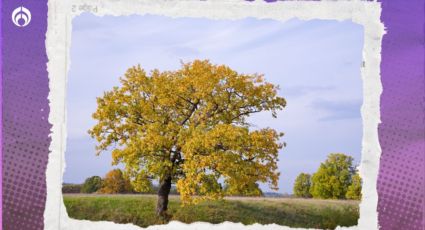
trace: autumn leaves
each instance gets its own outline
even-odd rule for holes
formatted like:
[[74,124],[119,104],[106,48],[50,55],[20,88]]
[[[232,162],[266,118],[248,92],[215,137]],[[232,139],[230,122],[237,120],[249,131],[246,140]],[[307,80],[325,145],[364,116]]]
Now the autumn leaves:
[[[243,192],[245,188],[249,188],[257,182],[269,183],[270,187],[276,189],[279,175],[277,169],[278,151],[284,146],[280,139],[283,134],[269,128],[251,131],[246,120],[251,114],[270,110],[273,116],[286,105],[285,99],[277,95],[277,86],[264,81],[263,75],[254,74],[250,75],[240,74],[224,65],[214,65],[207,61],[196,60],[190,63],[183,64],[181,69],[174,71],[165,71],[153,70],[148,74],[139,66],[130,68],[121,79],[121,86],[113,88],[97,99],[98,107],[92,117],[98,122],[88,133],[98,141],[97,150],[102,151],[113,146],[113,160],[115,164],[123,163],[127,174],[136,188],[142,191],[147,188],[151,180],[165,181],[171,177],[170,183],[176,183],[183,203],[195,202],[199,199],[210,198],[214,199],[223,196],[224,186]],[[167,191],[161,193],[168,195]]]

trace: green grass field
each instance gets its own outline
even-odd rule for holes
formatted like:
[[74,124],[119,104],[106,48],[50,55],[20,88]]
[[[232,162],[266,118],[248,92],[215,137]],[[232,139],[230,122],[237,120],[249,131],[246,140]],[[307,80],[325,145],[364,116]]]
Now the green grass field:
[[[176,220],[187,223],[199,221],[214,223],[220,223],[225,221],[240,222],[247,225],[255,223],[268,224],[273,223],[293,227],[316,228],[332,229],[339,225],[342,226],[351,226],[356,225],[359,216],[358,201],[319,200],[309,199],[279,198],[245,198],[229,197],[224,200],[214,201],[208,201],[195,205],[180,207],[179,196],[170,196],[169,211],[172,216],[171,220]],[[106,220],[118,223],[132,223],[144,227],[157,224],[165,223],[155,216],[156,196],[151,195],[70,195],[64,194],[64,202],[70,217],[77,219],[94,220]]]

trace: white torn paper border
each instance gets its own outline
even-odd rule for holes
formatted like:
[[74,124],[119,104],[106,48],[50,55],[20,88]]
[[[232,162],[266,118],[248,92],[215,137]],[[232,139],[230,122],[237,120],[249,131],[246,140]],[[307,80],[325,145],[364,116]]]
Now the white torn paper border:
[[[143,15],[148,14],[172,17],[200,17],[212,19],[239,19],[250,17],[261,19],[274,19],[282,22],[294,18],[305,20],[319,19],[330,20],[350,20],[364,26],[364,38],[363,57],[364,65],[361,69],[363,84],[363,104],[361,110],[363,125],[362,154],[360,165],[360,174],[363,180],[362,199],[360,206],[360,218],[357,226],[347,228],[339,227],[339,229],[365,229],[369,230],[378,229],[377,212],[377,195],[376,184],[378,173],[381,150],[378,138],[378,125],[380,121],[380,97],[382,90],[380,78],[381,43],[384,32],[384,25],[380,22],[381,7],[379,2],[353,1],[295,1],[267,3],[262,1],[251,2],[240,0],[201,1],[197,0],[48,0],[48,28],[46,38],[46,47],[49,60],[47,64],[50,90],[48,98],[50,102],[50,109],[49,122],[53,125],[52,129],[49,159],[46,172],[47,196],[44,217],[45,228],[50,230],[65,229],[75,230],[80,229],[100,230],[119,229],[144,229],[132,224],[117,224],[105,221],[86,221],[72,219],[68,217],[64,204],[61,190],[63,175],[65,168],[66,124],[66,94],[67,76],[70,64],[71,26],[72,19],[83,12],[88,11],[98,16],[108,15],[119,16],[135,14]],[[185,224],[177,221],[173,221],[165,225],[158,225],[150,226],[145,229],[227,229],[238,230],[259,229],[269,230],[295,229],[274,224],[270,225],[244,225],[240,223],[225,222],[220,224],[201,223]]]

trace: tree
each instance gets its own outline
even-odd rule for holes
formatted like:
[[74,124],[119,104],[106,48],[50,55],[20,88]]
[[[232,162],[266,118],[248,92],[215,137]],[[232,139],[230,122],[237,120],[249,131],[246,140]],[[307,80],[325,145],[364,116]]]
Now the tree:
[[355,172],[354,168],[352,164],[353,158],[344,154],[340,153],[334,153],[329,155],[326,161],[322,163],[316,173],[313,174],[312,179],[311,193],[314,198],[331,199],[344,199],[348,188],[351,183],[351,179]]
[[306,173],[302,173],[300,174],[299,174],[295,181],[293,191],[295,196],[298,197],[308,198],[312,197],[311,192],[310,194],[311,182],[311,175]]
[[237,196],[262,196],[263,194],[262,190],[259,188],[259,184],[257,183],[243,184],[245,183],[232,183],[234,184],[224,186],[224,192],[226,195]]
[[348,199],[356,200],[360,200],[361,199],[361,195],[362,181],[358,172],[352,177],[352,182],[350,186],[348,188],[345,197]]
[[101,177],[97,176],[94,176],[87,178],[84,183],[82,187],[81,188],[81,193],[93,193],[99,190],[102,186],[102,181]]
[[254,130],[250,130],[250,125],[245,119],[252,114],[269,110],[274,118],[279,110],[285,108],[285,99],[277,96],[278,87],[265,81],[262,74],[240,74],[224,65],[213,65],[207,60],[196,60],[190,63],[183,64],[181,69],[174,71],[164,71],[154,70],[147,74],[139,65],[128,69],[124,77],[120,78],[121,86],[115,87],[97,99],[98,108],[92,117],[98,122],[89,132],[98,142],[97,148],[98,152],[104,151],[110,146],[117,146],[112,152],[113,164],[124,163],[126,171],[139,192],[145,190],[152,180],[159,180],[157,214],[163,216],[166,212],[171,184],[175,182],[183,204],[192,203],[208,198],[213,199],[223,196],[223,188],[218,180],[230,185],[247,184],[258,182],[268,183],[271,188],[276,189],[279,175],[277,170],[278,152],[284,145],[278,141],[283,134],[269,128]]
[[120,169],[115,169],[110,171],[106,174],[102,184],[102,188],[99,191],[99,193],[113,194],[122,193],[129,193],[133,190],[130,183],[129,179],[125,177]]

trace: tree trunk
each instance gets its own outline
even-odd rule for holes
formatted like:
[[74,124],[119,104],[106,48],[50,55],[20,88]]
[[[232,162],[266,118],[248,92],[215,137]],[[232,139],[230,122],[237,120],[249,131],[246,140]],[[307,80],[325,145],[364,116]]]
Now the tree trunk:
[[171,186],[171,176],[169,176],[164,179],[160,181],[159,189],[158,192],[157,209],[156,211],[158,216],[160,216],[165,217],[168,206],[168,197],[170,192]]

